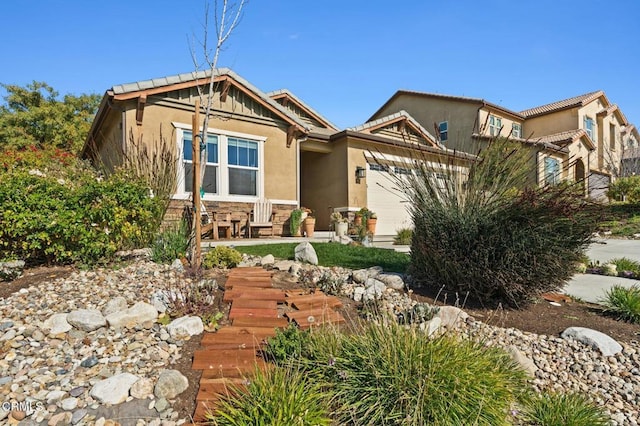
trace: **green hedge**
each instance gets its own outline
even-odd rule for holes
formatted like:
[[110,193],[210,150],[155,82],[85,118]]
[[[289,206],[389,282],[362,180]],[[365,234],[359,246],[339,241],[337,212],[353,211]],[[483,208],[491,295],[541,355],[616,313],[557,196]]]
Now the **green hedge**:
[[87,169],[57,172],[21,167],[4,169],[0,175],[0,259],[19,258],[31,264],[42,263],[94,263],[113,254],[116,250],[143,246],[150,242],[157,227],[157,211],[160,207],[159,200],[150,198],[147,185],[120,172],[103,179]]

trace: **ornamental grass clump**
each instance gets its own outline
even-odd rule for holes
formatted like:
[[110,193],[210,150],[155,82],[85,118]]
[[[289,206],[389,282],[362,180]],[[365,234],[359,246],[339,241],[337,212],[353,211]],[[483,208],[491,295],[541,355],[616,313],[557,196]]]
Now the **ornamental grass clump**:
[[635,285],[628,288],[619,285],[615,285],[609,290],[608,290],[604,298],[601,302],[605,307],[605,312],[614,316],[621,320],[630,322],[640,324],[640,287]]
[[544,393],[535,396],[526,403],[522,415],[523,419],[527,425],[545,426],[555,426],[559,425],[568,426],[605,426],[610,424],[610,419],[605,410],[591,402],[583,395],[573,393],[569,394]]
[[325,396],[319,386],[294,367],[287,368],[275,367],[264,371],[257,369],[254,376],[247,380],[244,384],[246,388],[239,387],[232,389],[231,393],[217,404],[217,408],[206,413],[205,417],[210,424],[222,426],[272,425],[303,426],[315,425],[320,426],[332,424],[326,407]]
[[395,323],[384,325],[369,323],[356,333],[341,334],[332,329],[313,330],[302,364],[309,378],[321,384],[331,398],[331,406],[336,424],[371,425],[446,425],[469,424],[494,426],[507,424],[508,411],[512,403],[517,402],[526,387],[526,375],[504,351],[467,340],[446,336],[431,339],[414,328],[406,328]]
[[557,290],[574,274],[574,265],[591,240],[603,207],[586,199],[582,190],[582,183],[549,185],[538,187],[531,175],[536,163],[531,150],[517,142],[506,139],[498,139],[490,142],[471,163],[467,172],[460,160],[446,160],[435,166],[431,161],[416,159],[408,166],[415,172],[393,178],[401,192],[406,195],[414,225],[414,232],[411,245],[411,271],[415,284],[462,295],[469,295],[470,299],[488,305],[505,304],[516,307],[525,305],[541,293]]

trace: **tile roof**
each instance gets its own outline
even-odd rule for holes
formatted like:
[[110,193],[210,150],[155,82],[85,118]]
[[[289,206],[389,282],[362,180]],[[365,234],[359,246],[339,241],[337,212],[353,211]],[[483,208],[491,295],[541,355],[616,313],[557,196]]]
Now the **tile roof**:
[[[180,83],[185,83],[212,76],[212,70],[206,70],[204,71],[197,71],[147,80],[117,85],[113,86],[110,91],[112,95],[117,95],[157,88],[167,87],[167,91],[171,91],[170,86]],[[308,131],[310,127],[294,114],[289,111],[266,94],[230,69],[228,68],[216,68],[213,72],[213,76],[222,76],[227,75],[248,89],[265,102],[293,121],[302,128]]]
[[583,129],[576,129],[574,130],[570,130],[548,135],[545,135],[538,138],[534,137],[530,138],[531,141],[545,143],[549,143],[560,146],[571,142],[580,137],[587,134]]
[[408,113],[404,110],[401,110],[393,114],[371,121],[365,123],[357,126],[352,127],[345,129],[351,131],[360,132],[400,118],[404,118],[408,121],[414,126],[422,133],[426,135],[434,143],[442,148],[443,148],[442,144],[429,132],[417,121]]
[[526,118],[534,117],[561,110],[578,106],[583,106],[601,96],[605,96],[603,90],[597,90],[599,91],[592,92],[555,102],[521,111],[520,114]]
[[306,103],[296,96],[290,91],[287,89],[280,89],[274,91],[268,92],[265,94],[271,98],[277,97],[279,95],[286,95],[293,99],[293,100],[301,105],[311,113],[319,118],[326,123],[335,130],[339,128],[322,115],[312,108]]

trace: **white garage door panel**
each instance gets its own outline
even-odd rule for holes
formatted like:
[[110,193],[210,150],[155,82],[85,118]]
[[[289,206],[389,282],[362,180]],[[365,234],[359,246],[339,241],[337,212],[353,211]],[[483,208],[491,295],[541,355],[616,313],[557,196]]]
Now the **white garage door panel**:
[[378,218],[376,229],[376,235],[395,235],[398,229],[412,227],[412,223],[411,218],[407,210],[408,204],[400,195],[396,189],[395,183],[388,178],[388,172],[368,169],[366,178],[367,190],[368,208],[376,213]]

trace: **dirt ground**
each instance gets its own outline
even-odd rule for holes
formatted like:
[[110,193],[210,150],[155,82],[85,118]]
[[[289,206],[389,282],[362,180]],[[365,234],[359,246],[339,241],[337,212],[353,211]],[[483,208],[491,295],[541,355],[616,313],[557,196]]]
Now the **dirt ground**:
[[[554,306],[543,298],[521,310],[501,309],[462,308],[477,320],[490,324],[506,328],[514,328],[533,333],[557,336],[565,329],[572,326],[578,326],[592,328],[602,332],[621,342],[640,341],[640,326],[619,321],[605,315],[598,306],[569,300],[561,302],[561,306]],[[180,418],[189,417],[194,411],[201,372],[192,370],[191,365],[194,352],[200,345],[201,335],[186,342],[182,348],[183,356],[174,367],[183,373],[189,380],[189,388],[179,396],[173,406],[174,410],[178,411]],[[25,271],[22,277],[12,282],[0,282],[0,297],[5,298],[25,287],[67,276],[73,271],[73,267],[40,267]],[[286,272],[276,272],[273,277],[274,287],[291,289],[300,285]],[[442,305],[442,297],[417,289],[412,296],[417,300]],[[345,298],[342,314],[348,319],[358,319],[358,304]],[[209,271],[206,275],[216,278],[221,288],[215,298],[221,301],[226,277],[222,271]],[[228,305],[221,303],[220,307],[228,313]],[[229,324],[225,317],[219,324]]]

